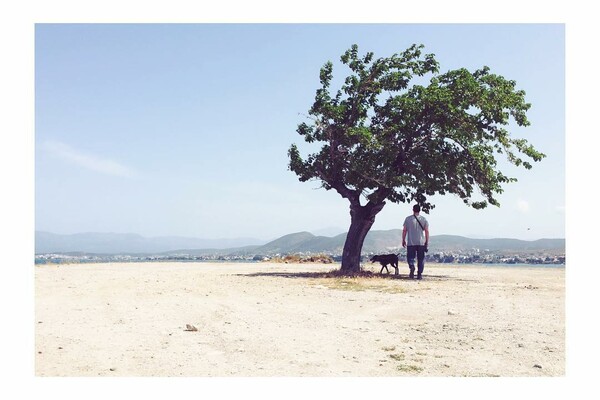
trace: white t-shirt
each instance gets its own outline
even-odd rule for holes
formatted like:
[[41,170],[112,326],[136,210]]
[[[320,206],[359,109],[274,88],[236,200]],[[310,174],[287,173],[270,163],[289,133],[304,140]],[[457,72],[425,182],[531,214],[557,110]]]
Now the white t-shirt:
[[[407,246],[421,245],[425,245],[425,236],[424,229],[428,229],[428,222],[425,217],[420,215],[415,218],[414,214],[407,217],[406,218],[403,226],[406,228],[407,232],[406,240]],[[419,224],[420,222],[423,227],[422,229]],[[417,217],[419,221],[417,222]]]

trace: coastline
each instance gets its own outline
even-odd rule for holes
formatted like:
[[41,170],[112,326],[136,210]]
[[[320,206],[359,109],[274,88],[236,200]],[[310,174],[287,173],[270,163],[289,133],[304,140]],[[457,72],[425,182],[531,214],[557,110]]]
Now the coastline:
[[[552,268],[503,266],[497,267],[460,264],[426,264],[423,281],[407,280],[407,269],[400,265],[400,277],[386,276],[362,279],[324,278],[324,273],[339,268],[339,264],[202,263],[151,263],[49,264],[35,265],[35,376],[316,376],[565,376],[565,268]],[[378,264],[365,264],[378,273]],[[186,331],[186,325],[195,326],[197,331]]]
[[[35,265],[65,265],[96,264],[121,263],[127,264],[132,263],[187,263],[210,264],[262,264],[266,263],[285,264],[280,262],[247,260],[243,259],[238,260],[236,259],[231,260],[207,259],[203,260],[193,259],[182,259],[172,260],[168,259],[146,260],[142,261],[138,260],[125,261],[121,260],[96,261],[92,260],[88,261],[70,261],[66,259],[54,262],[42,262],[36,258]],[[565,268],[567,263],[472,263],[445,263],[431,262],[426,260],[426,265],[436,266],[459,267],[486,267],[535,268]],[[367,257],[361,264],[368,269],[370,263]],[[339,267],[340,261],[329,264],[335,269],[335,265]],[[405,260],[400,259],[400,265],[406,264]],[[303,265],[312,263],[302,263]]]

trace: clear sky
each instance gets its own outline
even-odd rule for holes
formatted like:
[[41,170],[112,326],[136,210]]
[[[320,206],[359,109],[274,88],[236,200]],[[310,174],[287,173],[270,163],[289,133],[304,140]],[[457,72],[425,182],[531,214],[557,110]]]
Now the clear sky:
[[[303,142],[295,130],[312,104],[319,81],[319,69],[328,59],[334,63],[333,73],[338,82],[348,74],[338,57],[355,42],[361,52],[371,51],[382,58],[402,51],[413,43],[424,43],[426,53],[434,53],[443,71],[463,67],[473,70],[486,65],[494,72],[516,81],[532,105],[528,114],[532,126],[513,130],[516,137],[523,137],[548,156],[529,171],[507,165],[504,171],[520,181],[506,186],[499,199],[502,206],[472,211],[457,196],[436,197],[436,208],[428,215],[432,235],[453,234],[474,237],[509,237],[531,239],[565,237],[565,30],[562,24],[123,24],[37,24],[35,30],[35,229],[59,233],[98,232],[129,232],[149,236],[173,235],[206,238],[250,237],[267,240],[292,232],[332,233],[346,230],[350,222],[348,202],[333,191],[320,190],[318,182],[301,183],[287,168],[289,144]],[[396,229],[411,211],[411,205],[389,203],[378,216],[373,229]]]

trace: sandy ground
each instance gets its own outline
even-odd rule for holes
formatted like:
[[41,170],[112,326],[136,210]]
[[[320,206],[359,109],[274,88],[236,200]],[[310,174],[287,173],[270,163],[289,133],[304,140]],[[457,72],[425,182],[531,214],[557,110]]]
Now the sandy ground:
[[[325,277],[318,273],[336,269],[340,265],[310,265],[215,263],[114,263],[78,265],[44,265],[35,267],[35,376],[169,376],[236,377],[434,376],[565,376],[565,268],[508,268],[427,265],[423,281],[408,280],[403,269],[400,277],[346,279]],[[195,327],[197,331],[186,330],[186,324]]]

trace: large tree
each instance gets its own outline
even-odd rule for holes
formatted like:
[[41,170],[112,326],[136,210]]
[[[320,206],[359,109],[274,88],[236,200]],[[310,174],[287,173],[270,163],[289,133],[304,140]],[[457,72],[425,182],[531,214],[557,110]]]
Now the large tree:
[[540,161],[545,155],[539,152],[524,139],[512,138],[506,128],[512,120],[519,126],[530,125],[525,112],[531,107],[525,100],[525,92],[516,88],[516,82],[490,72],[487,66],[472,72],[463,68],[442,73],[433,54],[422,54],[423,45],[413,45],[400,54],[375,59],[371,51],[360,57],[357,46],[353,45],[340,59],[351,71],[335,95],[329,91],[333,77],[333,63],[327,62],[320,71],[320,85],[306,121],[299,124],[297,131],[309,143],[321,143],[320,150],[303,158],[295,143],[289,148],[289,169],[297,174],[300,181],[318,180],[327,191],[333,189],[350,202],[351,223],[343,250],[341,271],[350,274],[360,271],[361,250],[366,236],[386,202],[415,202],[427,213],[435,206],[428,199],[435,194],[454,194],[474,209],[484,209],[488,204],[499,206],[496,196],[503,192],[503,184],[517,181],[498,170],[496,156],[502,153],[512,164],[530,169],[532,164],[522,159],[523,155],[534,161]]

